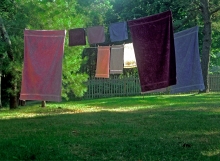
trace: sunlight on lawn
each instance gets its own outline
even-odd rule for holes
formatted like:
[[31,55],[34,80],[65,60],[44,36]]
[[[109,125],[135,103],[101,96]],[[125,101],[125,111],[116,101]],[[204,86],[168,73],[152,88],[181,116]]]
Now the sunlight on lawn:
[[220,149],[215,149],[217,150],[206,151],[202,151],[202,153],[201,151],[202,155],[206,156],[210,156],[208,157],[218,155],[220,154]]
[[[21,118],[27,118],[41,116],[45,116],[65,114],[88,113],[104,111],[115,112],[132,112],[142,110],[148,110],[152,109],[172,112],[181,112],[188,111],[190,112],[194,111],[198,111],[199,113],[207,111],[206,115],[217,115],[220,113],[219,102],[220,102],[219,98],[219,94],[212,94],[192,94],[170,95],[153,95],[145,96],[123,97],[117,97],[97,99],[90,100],[74,101],[67,101],[69,102],[64,101],[59,103],[48,102],[45,108],[41,108],[39,104],[30,104],[23,107],[19,107],[18,109],[12,110],[4,109],[0,109],[0,119]],[[191,113],[186,114],[191,115]]]

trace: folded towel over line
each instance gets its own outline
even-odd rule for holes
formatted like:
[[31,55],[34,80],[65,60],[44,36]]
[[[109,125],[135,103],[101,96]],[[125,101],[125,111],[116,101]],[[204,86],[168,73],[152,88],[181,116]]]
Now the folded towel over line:
[[24,30],[24,64],[22,76],[22,81],[20,97],[21,100],[34,100],[57,101],[61,101],[62,71],[62,62],[64,47],[65,30],[48,30],[50,31],[44,30],[43,31],[37,30]]
[[113,45],[111,48],[110,64],[110,74],[122,74],[123,72],[123,65],[124,49],[124,45]]
[[180,32],[174,34],[174,38],[176,55],[176,59],[177,77],[177,84],[173,86],[171,86],[170,92],[173,93],[188,92],[194,90],[202,90],[205,88],[203,79],[201,66],[200,61],[198,39],[198,33],[199,29],[197,25],[194,27],[190,28]]
[[133,42],[134,48],[137,64],[141,87],[141,92],[143,93],[149,91],[166,87],[176,84],[176,67],[175,56],[174,41],[172,19],[172,14],[170,10],[165,12],[161,13],[147,17],[128,21],[128,25],[130,29]]
[[86,41],[85,30],[82,28],[77,28],[75,29],[70,29],[69,32],[69,46],[85,45],[86,45]]
[[94,44],[101,43],[105,42],[105,36],[104,27],[102,26],[94,26],[92,27],[88,27],[87,30],[87,35],[89,44]]
[[111,23],[109,27],[109,30],[111,42],[120,41],[122,41],[128,39],[127,23],[128,22],[119,22],[115,23]]
[[109,78],[109,70],[110,54],[110,46],[98,46],[97,60],[96,71],[95,77],[104,78]]

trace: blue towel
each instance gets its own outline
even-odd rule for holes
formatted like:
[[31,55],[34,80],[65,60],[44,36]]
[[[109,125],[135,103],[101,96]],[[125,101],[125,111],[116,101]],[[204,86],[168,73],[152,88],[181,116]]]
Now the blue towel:
[[177,84],[173,86],[171,86],[171,91],[169,92],[173,93],[188,92],[194,90],[202,90],[205,88],[204,85],[201,67],[200,60],[198,42],[198,29],[199,31],[198,25],[194,27],[190,28],[180,32],[174,34],[175,49],[176,57],[177,78]]
[[110,24],[109,29],[111,42],[120,41],[122,41],[128,39],[127,24],[127,22],[117,22],[119,23],[114,23]]

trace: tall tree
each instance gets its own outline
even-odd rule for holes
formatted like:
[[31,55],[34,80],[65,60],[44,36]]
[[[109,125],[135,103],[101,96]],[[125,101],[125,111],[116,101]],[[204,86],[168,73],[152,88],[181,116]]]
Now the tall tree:
[[205,86],[205,90],[202,92],[209,92],[208,74],[209,72],[210,55],[212,40],[212,15],[219,11],[220,9],[220,2],[215,0],[211,1],[207,0],[200,0],[200,7],[204,25],[203,30],[204,37],[203,38],[202,53],[201,66],[202,64],[203,77]]
[[[14,77],[12,82],[16,85],[16,93],[17,95],[20,89],[21,80],[21,76],[23,57],[23,30],[26,28],[36,30],[59,30],[84,27],[91,21],[85,13],[77,11],[77,7],[80,8],[80,4],[75,0],[15,0],[3,0],[2,8],[0,4],[1,13],[0,14],[4,20],[6,29],[10,38],[11,42],[11,53],[14,58],[14,62],[9,59],[10,54],[6,55],[6,57],[3,61],[3,71],[5,76],[10,76],[10,72]],[[74,93],[75,96],[78,97],[82,96],[86,89],[85,83],[89,76],[85,73],[80,73],[80,68],[82,60],[81,54],[84,47],[68,47],[68,34],[66,34],[64,54],[63,63],[63,81],[62,96],[68,99],[69,93]],[[0,42],[0,49],[3,49],[1,53],[6,53],[7,49],[1,46],[5,46],[3,42]],[[7,91],[12,91],[13,88],[7,86]],[[15,108],[17,103],[14,101],[14,107],[12,107],[10,103],[10,108]]]

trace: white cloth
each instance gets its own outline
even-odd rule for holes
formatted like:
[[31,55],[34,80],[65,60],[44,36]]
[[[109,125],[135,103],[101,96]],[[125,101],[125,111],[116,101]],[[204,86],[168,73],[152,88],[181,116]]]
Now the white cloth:
[[135,54],[134,52],[133,43],[128,43],[130,44],[125,44],[124,47],[124,68],[132,68],[137,67],[136,62]]

